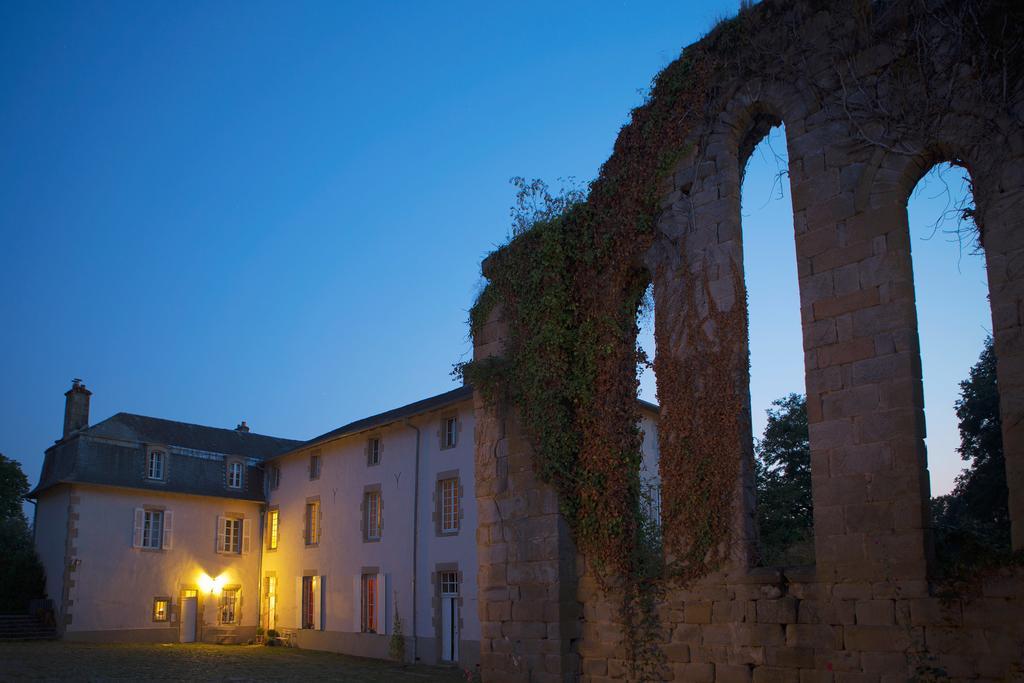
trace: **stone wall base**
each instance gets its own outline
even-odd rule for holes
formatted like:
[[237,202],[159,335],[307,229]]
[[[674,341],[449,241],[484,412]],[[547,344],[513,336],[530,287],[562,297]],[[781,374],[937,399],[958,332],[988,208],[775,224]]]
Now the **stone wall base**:
[[[748,575],[708,580],[690,590],[670,591],[661,609],[665,663],[662,680],[705,682],[821,682],[893,683],[907,681],[1024,681],[1024,571],[1006,572],[991,576],[958,596],[940,594],[939,587],[926,582],[824,583],[808,578],[809,571],[752,570]],[[589,577],[582,578],[579,595],[584,605],[583,637],[578,647],[584,681],[596,682],[630,678],[614,595],[603,596]]]

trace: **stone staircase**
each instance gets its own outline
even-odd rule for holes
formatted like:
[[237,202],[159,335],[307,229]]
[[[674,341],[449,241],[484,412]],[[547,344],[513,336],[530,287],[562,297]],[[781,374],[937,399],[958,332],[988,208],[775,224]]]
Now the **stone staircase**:
[[57,639],[56,627],[46,624],[35,616],[27,615],[20,615],[0,614],[0,642],[9,641],[48,640]]

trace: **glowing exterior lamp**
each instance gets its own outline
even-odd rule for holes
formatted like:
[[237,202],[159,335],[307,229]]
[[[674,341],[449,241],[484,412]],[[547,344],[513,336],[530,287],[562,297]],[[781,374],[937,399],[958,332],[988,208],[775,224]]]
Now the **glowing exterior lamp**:
[[222,574],[215,578],[212,578],[208,575],[202,572],[199,577],[198,583],[202,591],[212,593],[220,594],[226,581],[226,577]]

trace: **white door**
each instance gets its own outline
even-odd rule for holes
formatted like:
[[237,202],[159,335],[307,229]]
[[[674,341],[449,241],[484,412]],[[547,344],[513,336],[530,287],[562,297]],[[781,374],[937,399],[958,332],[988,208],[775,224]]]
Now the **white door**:
[[457,662],[459,637],[458,626],[458,601],[456,595],[443,595],[441,600],[442,614],[442,661]]
[[181,642],[194,642],[196,638],[196,620],[198,611],[197,606],[198,600],[196,596],[182,598]]

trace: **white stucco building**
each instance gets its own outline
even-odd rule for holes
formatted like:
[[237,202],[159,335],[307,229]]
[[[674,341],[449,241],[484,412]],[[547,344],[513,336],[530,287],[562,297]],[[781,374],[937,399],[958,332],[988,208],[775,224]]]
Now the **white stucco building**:
[[[233,431],[120,413],[89,428],[87,390],[77,382],[67,394],[64,437],[49,449],[36,491],[36,544],[47,571],[47,589],[65,639],[243,642],[255,637],[257,626],[282,632],[301,647],[384,658],[399,620],[408,658],[428,663],[455,662],[469,669],[479,660],[480,625],[477,610],[477,573],[472,388],[464,387],[346,425],[303,443],[252,434],[243,424]],[[644,437],[644,478],[651,479],[657,471],[656,406],[641,402]]]

